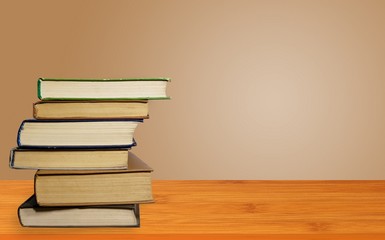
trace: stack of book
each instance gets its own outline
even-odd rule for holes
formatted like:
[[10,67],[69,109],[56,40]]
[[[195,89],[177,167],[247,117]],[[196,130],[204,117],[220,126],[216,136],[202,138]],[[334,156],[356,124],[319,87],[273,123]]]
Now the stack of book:
[[135,146],[134,133],[137,126],[143,122],[149,115],[148,101],[154,99],[167,99],[166,88],[169,78],[156,78],[152,79],[38,79],[38,96],[41,101],[33,105],[33,119],[23,121],[18,132],[17,141],[18,146],[10,151],[10,167],[16,169],[32,169],[37,170],[34,181],[34,194],[19,207],[18,213],[21,226],[42,227],[140,227],[139,204],[152,202],[151,168],[143,161],[130,151],[131,147]]

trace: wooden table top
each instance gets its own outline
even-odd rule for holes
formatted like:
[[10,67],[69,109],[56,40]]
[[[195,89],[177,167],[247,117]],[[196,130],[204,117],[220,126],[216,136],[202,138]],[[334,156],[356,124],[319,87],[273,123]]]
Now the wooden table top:
[[191,180],[187,181],[153,180],[153,192],[156,203],[141,205],[141,228],[25,228],[20,226],[17,217],[17,207],[33,193],[33,181],[22,180],[2,180],[0,184],[0,239],[19,238],[27,234],[30,239],[43,239],[51,234],[58,234],[55,239],[79,238],[84,239],[106,239],[106,233],[109,239],[175,239],[185,238],[206,239],[336,239],[385,239],[385,181],[259,181]]

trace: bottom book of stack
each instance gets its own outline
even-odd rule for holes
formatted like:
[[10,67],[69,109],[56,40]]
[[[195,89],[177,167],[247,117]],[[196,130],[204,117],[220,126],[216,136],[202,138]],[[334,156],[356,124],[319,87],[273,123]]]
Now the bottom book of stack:
[[[111,170],[38,170],[35,175],[34,188],[34,194],[19,207],[18,211],[19,221],[22,226],[35,227],[140,227],[139,204],[153,202],[151,176],[152,169],[143,161],[131,152],[126,149],[126,169]],[[47,151],[38,153],[51,156],[54,152]],[[37,167],[44,167],[44,160],[41,164]]]
[[139,227],[140,223],[139,204],[108,205],[100,206],[61,207],[40,207],[37,203],[35,195],[33,195],[19,207],[18,212],[20,223],[22,226],[35,227]]

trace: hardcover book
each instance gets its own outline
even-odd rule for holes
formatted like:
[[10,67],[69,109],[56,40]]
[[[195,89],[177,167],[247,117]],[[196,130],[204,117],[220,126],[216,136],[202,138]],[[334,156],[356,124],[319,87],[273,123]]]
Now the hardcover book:
[[42,207],[37,204],[35,195],[33,195],[18,208],[18,216],[21,225],[27,227],[139,227],[140,225],[139,204],[116,205],[96,206],[61,207]]
[[23,121],[19,129],[17,139],[18,146],[24,148],[98,148],[102,147],[106,148],[110,147],[121,148],[129,148],[135,145],[135,141],[133,137],[135,130],[139,123],[143,121],[141,118],[136,120],[51,120],[27,120]]
[[60,170],[105,170],[128,169],[128,164],[134,156],[128,149],[113,148],[107,149],[33,149],[13,148],[10,153],[10,159],[9,164],[12,169],[32,169],[39,170],[37,169]]
[[33,115],[35,119],[141,119],[148,118],[149,112],[147,101],[40,101],[33,104]]
[[134,100],[163,99],[167,99],[169,98],[166,93],[166,89],[167,83],[171,80],[168,78],[145,78],[123,79],[58,79],[40,78],[38,81],[38,97],[42,100],[93,100]]
[[152,169],[144,162],[133,154],[128,163],[128,170],[100,170],[96,171],[90,170],[85,171],[57,170],[38,170],[35,175],[35,193],[37,201],[40,206],[73,206],[96,205],[105,205],[143,203],[153,202],[152,192],[151,175]]

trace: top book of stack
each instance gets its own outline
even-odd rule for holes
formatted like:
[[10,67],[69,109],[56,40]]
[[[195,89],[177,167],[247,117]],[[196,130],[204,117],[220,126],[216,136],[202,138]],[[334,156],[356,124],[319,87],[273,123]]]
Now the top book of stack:
[[40,100],[70,100],[68,101],[77,100],[141,100],[164,99],[169,99],[166,93],[166,86],[170,79],[168,78],[146,78],[124,79],[58,79],[40,78],[38,81],[38,96]]

